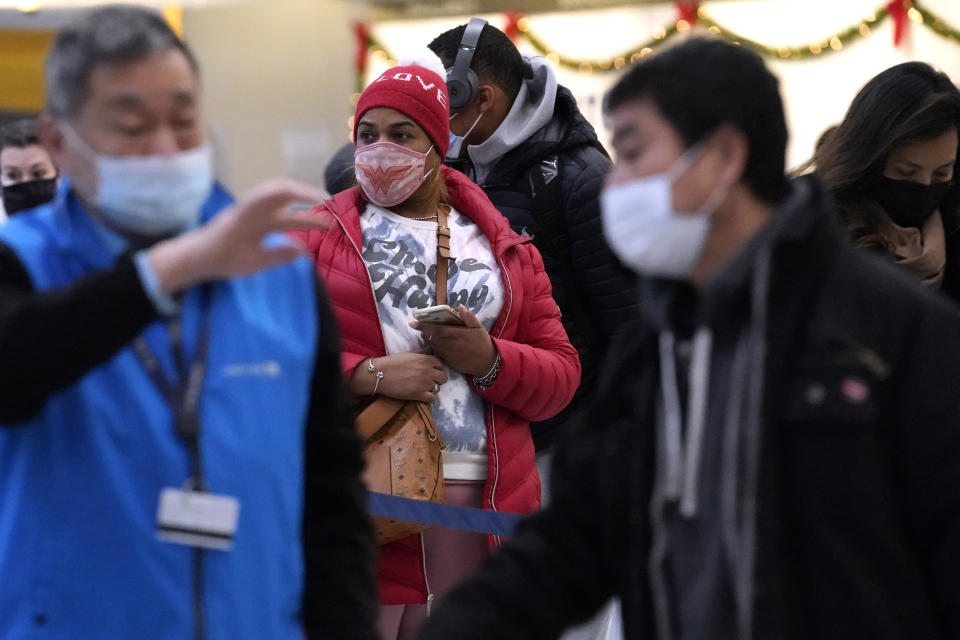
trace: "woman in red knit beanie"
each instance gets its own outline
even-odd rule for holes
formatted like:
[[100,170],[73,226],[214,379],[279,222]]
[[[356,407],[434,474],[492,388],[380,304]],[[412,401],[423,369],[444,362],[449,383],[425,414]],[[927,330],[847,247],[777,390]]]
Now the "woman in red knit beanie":
[[[344,376],[360,408],[377,395],[428,402],[447,448],[443,456],[447,503],[527,514],[539,507],[540,491],[529,424],[555,415],[569,402],[580,380],[579,360],[563,329],[540,256],[528,239],[517,236],[479,188],[460,173],[441,165],[449,144],[449,114],[447,90],[440,61],[430,52],[431,60],[402,64],[385,72],[364,91],[358,102],[354,120],[356,187],[341,192],[316,210],[329,213],[336,222],[326,231],[300,234],[327,285],[342,331]],[[381,636],[386,640],[411,638],[433,602],[502,541],[497,537],[433,527],[422,534],[380,547]],[[464,326],[414,322],[413,310],[436,305],[437,219],[441,211],[449,219],[451,259],[448,266],[448,304],[460,313]]]

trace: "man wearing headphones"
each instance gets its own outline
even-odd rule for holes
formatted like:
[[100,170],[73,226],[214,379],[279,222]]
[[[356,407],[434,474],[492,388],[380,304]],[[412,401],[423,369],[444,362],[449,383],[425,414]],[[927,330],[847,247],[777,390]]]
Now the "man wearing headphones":
[[447,156],[448,164],[464,172],[481,187],[517,233],[531,237],[543,258],[570,340],[578,350],[583,368],[582,385],[570,407],[552,420],[532,425],[535,444],[539,453],[547,450],[582,400],[593,392],[599,362],[610,340],[627,319],[637,317],[631,281],[607,247],[602,232],[598,197],[611,162],[591,126],[580,112],[571,91],[559,85],[552,67],[543,57],[524,57],[503,32],[477,18],[442,34],[429,45],[446,66],[451,115],[451,144]]

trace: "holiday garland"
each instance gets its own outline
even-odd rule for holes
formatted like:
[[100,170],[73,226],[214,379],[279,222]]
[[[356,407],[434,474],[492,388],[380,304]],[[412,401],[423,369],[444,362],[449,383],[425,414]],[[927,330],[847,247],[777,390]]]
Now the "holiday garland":
[[928,10],[914,3],[913,8],[920,17],[920,22],[925,26],[937,34],[943,37],[954,41],[960,44],[960,30],[949,25],[942,19]]
[[860,24],[851,26],[825,39],[800,46],[790,46],[772,47],[743,36],[723,26],[708,16],[701,16],[701,22],[709,31],[718,35],[728,41],[741,45],[767,57],[791,60],[798,60],[816,57],[828,53],[841,51],[845,47],[857,40],[871,35],[872,29],[891,16],[885,9],[881,9],[875,14],[865,17]]
[[[696,2],[675,2],[679,15],[678,20],[654,30],[650,39],[635,46],[619,55],[600,59],[580,59],[563,55],[549,45],[530,28],[529,19],[516,12],[507,12],[505,33],[516,39],[522,37],[535,49],[555,65],[585,73],[615,71],[644,57],[675,36],[689,31],[697,24],[703,26],[708,32],[735,44],[741,45],[765,56],[785,60],[803,60],[839,51],[857,40],[870,36],[875,28],[888,18],[894,20],[894,46],[900,45],[909,22],[920,24],[937,34],[960,44],[960,31],[915,0],[891,0],[859,22],[823,39],[797,46],[772,46],[747,38],[717,22]],[[394,59],[383,44],[376,39],[367,25],[359,24],[354,27],[357,41],[356,73],[358,93],[363,87],[363,78],[369,53],[388,62]]]

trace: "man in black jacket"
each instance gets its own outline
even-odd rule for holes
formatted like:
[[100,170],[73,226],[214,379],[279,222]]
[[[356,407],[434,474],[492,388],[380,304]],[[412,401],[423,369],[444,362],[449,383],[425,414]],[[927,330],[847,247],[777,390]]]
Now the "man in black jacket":
[[[611,163],[589,122],[582,116],[570,91],[558,83],[551,65],[542,57],[524,58],[504,33],[484,23],[468,68],[476,76],[475,91],[463,98],[466,104],[457,110],[451,97],[451,131],[453,139],[447,163],[465,173],[480,186],[517,233],[531,237],[543,258],[568,335],[580,355],[583,373],[581,386],[572,404],[556,418],[532,426],[537,451],[547,449],[576,407],[594,392],[600,358],[626,318],[637,314],[630,278],[611,253],[603,237],[598,198]],[[440,35],[430,45],[448,70],[448,87],[466,27],[462,25]]]
[[579,420],[577,436],[558,448],[554,470],[554,502],[439,606],[420,639],[553,638],[566,626],[585,618],[613,593],[622,598],[625,636],[632,639],[943,639],[960,637],[960,427],[960,318],[954,307],[880,261],[847,246],[819,184],[809,177],[790,182],[783,175],[787,133],[776,80],[755,54],[724,42],[695,39],[640,63],[611,90],[605,103],[618,160],[603,198],[604,223],[617,256],[643,276],[641,299],[650,321],[612,349],[596,402]]

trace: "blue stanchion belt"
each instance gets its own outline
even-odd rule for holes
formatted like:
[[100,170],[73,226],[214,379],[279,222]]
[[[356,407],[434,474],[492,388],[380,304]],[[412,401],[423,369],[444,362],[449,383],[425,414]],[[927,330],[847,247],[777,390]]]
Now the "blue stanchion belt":
[[525,516],[521,514],[491,511],[480,509],[428,502],[378,493],[368,492],[368,511],[373,515],[484,534],[504,536],[511,536],[517,525]]

